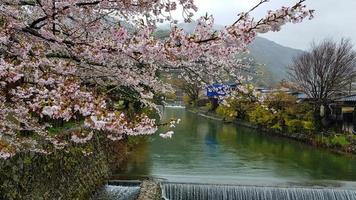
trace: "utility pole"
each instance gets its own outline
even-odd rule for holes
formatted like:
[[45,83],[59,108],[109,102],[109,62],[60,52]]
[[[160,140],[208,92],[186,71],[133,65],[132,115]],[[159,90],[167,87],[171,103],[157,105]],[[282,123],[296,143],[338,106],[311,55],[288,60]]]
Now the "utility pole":
[[352,86],[353,80],[353,78],[351,78],[349,88],[349,95],[351,95]]

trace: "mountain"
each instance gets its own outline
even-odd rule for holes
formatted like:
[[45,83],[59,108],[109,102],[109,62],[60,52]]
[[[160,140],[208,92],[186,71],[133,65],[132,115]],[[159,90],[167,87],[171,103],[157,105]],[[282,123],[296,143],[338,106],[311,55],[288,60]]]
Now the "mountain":
[[304,52],[301,50],[295,49],[288,47],[283,46],[267,39],[261,37],[257,37],[250,45],[249,50],[250,48],[251,55],[255,60],[258,64],[264,64],[266,68],[270,71],[273,77],[271,77],[277,81],[279,81],[283,79],[287,79],[287,75],[288,67],[292,62],[293,58],[299,55]]
[[[255,81],[257,85],[264,86],[270,86],[284,79],[288,79],[287,73],[288,71],[288,67],[292,62],[293,58],[304,52],[301,50],[295,49],[288,47],[283,46],[265,38],[261,37],[257,37],[249,46],[250,52],[250,57],[254,58],[255,64],[251,69],[254,70],[260,75],[254,75]],[[169,31],[169,26],[163,26],[155,33],[157,38],[163,39],[168,37]],[[188,24],[186,23],[178,24],[179,27],[183,28],[186,32],[190,33],[194,31],[194,27],[196,26],[196,21]],[[224,27],[220,25],[215,25],[214,28],[218,30]]]

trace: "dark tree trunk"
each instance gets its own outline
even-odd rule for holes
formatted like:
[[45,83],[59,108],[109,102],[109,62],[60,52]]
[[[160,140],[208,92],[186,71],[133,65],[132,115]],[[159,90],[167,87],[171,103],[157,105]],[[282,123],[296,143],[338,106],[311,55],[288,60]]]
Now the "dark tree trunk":
[[211,109],[213,111],[217,110],[215,109],[219,106],[218,102],[218,99],[216,98],[209,98],[210,101],[212,106]]
[[356,131],[356,107],[354,107],[353,116],[353,132],[355,135]]
[[331,126],[333,122],[333,120],[331,118],[331,110],[328,103],[323,103],[324,110],[324,114],[322,118],[323,128],[327,128]]
[[316,130],[321,130],[323,126],[322,125],[322,118],[320,114],[320,105],[315,105],[313,116],[314,118],[314,122]]

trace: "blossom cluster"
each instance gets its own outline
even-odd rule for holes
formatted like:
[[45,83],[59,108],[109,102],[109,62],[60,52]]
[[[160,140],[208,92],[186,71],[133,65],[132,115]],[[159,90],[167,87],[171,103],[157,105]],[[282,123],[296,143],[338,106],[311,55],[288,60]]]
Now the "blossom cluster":
[[93,115],[85,120],[85,126],[94,130],[108,132],[107,137],[112,140],[121,140],[124,136],[129,136],[150,135],[155,133],[157,129],[155,123],[155,119],[150,119],[145,115],[137,116],[133,121],[129,121],[126,117],[124,113],[120,113],[110,112],[105,115],[97,116]]
[[[231,25],[221,30],[214,30],[214,17],[209,15],[198,18],[196,29],[190,34],[173,25],[168,39],[160,40],[152,36],[161,22],[178,23],[171,16],[172,11],[180,9],[186,22],[190,22],[197,8],[193,0],[146,0],[142,1],[130,0],[63,0],[59,1],[53,0],[36,1],[28,0],[1,0],[0,5],[0,142],[7,145],[0,145],[0,157],[7,158],[22,150],[30,150],[38,152],[49,152],[42,146],[49,146],[42,141],[51,143],[54,148],[64,149],[70,143],[85,143],[93,137],[91,133],[87,135],[73,135],[69,138],[62,134],[52,135],[48,133],[48,119],[67,121],[78,119],[85,119],[85,127],[106,135],[109,139],[118,140],[128,136],[147,135],[153,134],[157,128],[156,121],[141,113],[129,116],[124,111],[113,108],[110,104],[112,95],[129,101],[140,102],[140,106],[155,108],[153,98],[156,93],[164,93],[173,89],[157,76],[161,71],[178,70],[187,81],[207,83],[206,76],[211,81],[221,81],[227,74],[239,82],[244,79],[240,70],[246,67],[244,59],[236,58],[236,54],[246,52],[247,45],[260,33],[279,30],[281,26],[288,22],[296,23],[313,14],[307,9],[301,0],[291,7],[284,7],[278,10],[268,12],[266,17],[257,21],[250,17],[250,12],[239,14],[239,18]],[[162,137],[171,137],[173,132],[169,132]]]

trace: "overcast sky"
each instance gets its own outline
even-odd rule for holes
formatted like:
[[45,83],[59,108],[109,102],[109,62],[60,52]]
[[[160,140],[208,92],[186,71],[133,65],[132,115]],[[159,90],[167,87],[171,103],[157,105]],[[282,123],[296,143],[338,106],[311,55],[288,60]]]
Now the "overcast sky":
[[[285,46],[301,49],[308,49],[312,41],[319,41],[325,38],[333,38],[337,39],[343,37],[352,39],[353,43],[356,44],[356,0],[307,0],[306,3],[308,7],[315,10],[315,17],[312,21],[307,20],[299,24],[290,24],[283,26],[281,32],[274,32],[260,35]],[[214,15],[216,24],[227,25],[232,23],[237,18],[236,15],[239,12],[248,10],[259,2],[259,0],[195,0],[199,10],[196,16],[204,15],[207,12]],[[270,2],[265,4],[252,13],[253,16],[260,17],[264,16],[267,10],[279,8],[284,5],[292,5],[299,0],[270,0]]]

